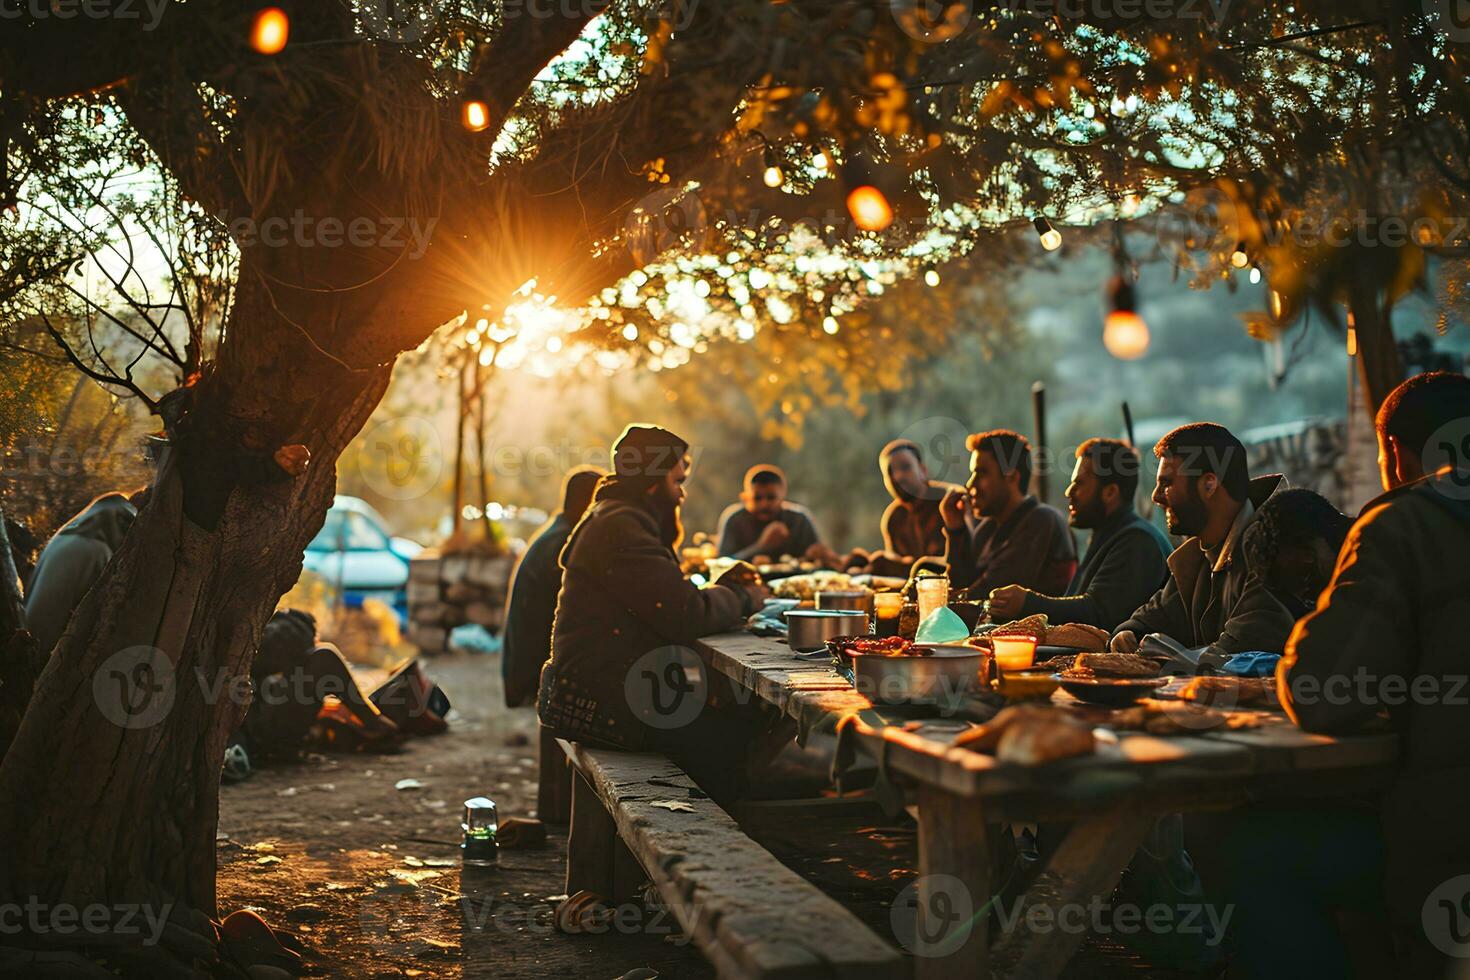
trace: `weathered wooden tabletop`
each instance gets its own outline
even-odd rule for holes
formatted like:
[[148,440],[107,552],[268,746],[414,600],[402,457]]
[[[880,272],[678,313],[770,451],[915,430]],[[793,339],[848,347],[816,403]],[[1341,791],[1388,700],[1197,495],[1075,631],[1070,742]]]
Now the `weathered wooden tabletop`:
[[[1185,734],[1158,736],[1132,731],[1104,732],[1095,754],[1032,767],[1000,764],[992,757],[951,744],[972,722],[960,717],[910,717],[878,707],[843,683],[823,658],[798,658],[782,640],[740,632],[707,637],[695,645],[711,670],[730,679],[737,695],[754,695],[793,718],[805,736],[843,730],[918,806],[920,874],[916,904],[920,930],[943,939],[916,952],[918,977],[1054,976],[1075,950],[1081,936],[1014,932],[991,938],[983,910],[951,927],[930,910],[952,908],[957,888],[973,909],[991,902],[992,844],[1000,825],[1051,820],[1075,821],[1023,898],[1025,907],[1046,905],[1048,914],[1110,893],[1156,816],[1287,797],[1350,795],[1383,787],[1392,776],[1397,739],[1388,733],[1337,738],[1302,733],[1281,712],[1262,710],[1232,713],[1249,716],[1254,727],[1236,728],[1222,723],[1220,712],[1191,712],[1181,703]],[[1060,691],[1052,699],[1059,710],[1079,710],[1079,703]],[[1106,715],[1088,715],[1106,730]]]

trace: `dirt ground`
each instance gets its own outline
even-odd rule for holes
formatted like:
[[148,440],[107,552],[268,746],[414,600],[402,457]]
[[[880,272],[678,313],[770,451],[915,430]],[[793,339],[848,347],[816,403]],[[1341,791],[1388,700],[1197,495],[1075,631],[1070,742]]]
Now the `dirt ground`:
[[[503,708],[497,657],[448,654],[426,662],[428,672],[446,691],[456,706],[447,735],[410,741],[400,755],[309,755],[300,762],[260,769],[246,782],[221,787],[218,901],[222,913],[250,907],[276,926],[296,932],[311,951],[307,967],[313,975],[371,978],[409,977],[518,978],[565,977],[616,978],[641,966],[656,970],[662,977],[713,977],[693,946],[679,942],[670,926],[650,921],[647,934],[566,937],[551,928],[551,914],[563,888],[565,837],[554,832],[544,850],[502,851],[498,868],[461,870],[458,845],[461,801],[483,794],[496,801],[501,816],[534,815],[537,769],[533,710]],[[420,788],[395,790],[403,779],[418,780]]]

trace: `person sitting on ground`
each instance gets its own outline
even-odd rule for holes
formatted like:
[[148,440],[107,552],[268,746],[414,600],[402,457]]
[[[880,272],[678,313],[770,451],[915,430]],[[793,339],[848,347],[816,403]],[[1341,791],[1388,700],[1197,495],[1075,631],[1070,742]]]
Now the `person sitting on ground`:
[[[1465,624],[1470,621],[1470,484],[1470,377],[1433,371],[1405,381],[1384,399],[1375,421],[1384,494],[1367,505],[1347,535],[1330,582],[1313,611],[1294,627],[1277,671],[1278,692],[1289,715],[1305,731],[1327,734],[1346,734],[1376,723],[1383,712],[1400,738],[1396,776],[1382,800],[1380,813],[1365,814],[1352,841],[1335,853],[1321,853],[1315,867],[1334,869],[1344,862],[1363,863],[1379,852],[1389,917],[1407,952],[1407,976],[1448,976],[1455,946],[1470,868],[1470,841],[1463,832],[1464,814],[1470,810],[1470,772],[1464,749],[1470,738],[1470,709],[1466,708]],[[1269,956],[1279,957],[1279,923],[1256,919]],[[1278,906],[1292,908],[1293,940],[1303,895],[1283,891]],[[1297,847],[1315,838],[1307,834],[1295,837]],[[1321,889],[1306,898],[1321,906]],[[1294,874],[1286,889],[1301,883]],[[1441,887],[1458,881],[1458,891]],[[1312,921],[1325,920],[1325,908]]]
[[543,665],[550,655],[552,626],[562,574],[559,557],[570,533],[590,505],[598,482],[606,472],[596,467],[586,466],[570,470],[562,483],[562,509],[534,534],[511,577],[504,619],[502,657],[504,696],[507,707],[516,707],[534,702]]
[[104,569],[122,543],[150,492],[145,486],[128,494],[110,492],[97,497],[62,526],[46,544],[31,574],[25,605],[26,626],[36,641],[38,650],[49,654],[62,636],[78,605],[100,578]]
[[[971,453],[971,474],[964,488],[951,489],[942,500],[940,507],[946,541],[946,557],[952,589],[965,591],[971,599],[983,598],[999,587],[1018,585],[1049,596],[1061,593],[1075,574],[1077,559],[1075,543],[1062,513],[1028,493],[1032,468],[1032,451],[1027,438],[1009,430],[999,429],[970,435],[966,444]],[[967,513],[978,521],[972,530],[966,521]]]
[[1139,481],[1140,461],[1135,448],[1120,440],[1093,438],[1079,445],[1071,481],[1066,490],[1070,526],[1092,532],[1086,553],[1070,584],[1060,596],[1048,596],[1018,585],[1004,586],[990,593],[990,618],[998,623],[1044,613],[1052,624],[1080,623],[1111,631],[1160,588],[1168,574],[1166,560],[1172,549],[1168,539],[1155,526],[1138,515],[1133,503]]
[[1331,577],[1339,551],[1354,520],[1337,510],[1325,497],[1307,488],[1294,488],[1278,491],[1262,506],[1242,540],[1252,567],[1262,569],[1268,587],[1297,620],[1311,612]]
[[715,680],[702,672],[688,647],[699,637],[733,629],[761,607],[769,594],[748,565],[737,565],[709,587],[700,589],[683,577],[675,549],[682,535],[680,516],[690,464],[687,442],[657,426],[629,425],[612,450],[612,474],[600,482],[591,508],[573,531],[562,553],[563,578],[553,629],[551,658],[543,669],[538,699],[539,721],[556,736],[610,748],[664,750],[696,778],[731,779],[754,733],[741,713],[721,710],[708,703]]
[[717,534],[719,555],[748,561],[762,557],[774,560],[786,555],[821,561],[835,566],[840,560],[821,540],[810,511],[802,505],[787,500],[787,481],[782,469],[770,464],[757,464],[747,471],[739,501],[727,507],[720,517]]
[[1236,653],[1251,651],[1280,652],[1295,619],[1266,585],[1265,570],[1253,567],[1240,541],[1261,507],[1285,481],[1278,473],[1250,479],[1244,447],[1232,433],[1216,423],[1198,422],[1177,427],[1158,441],[1153,452],[1160,461],[1153,501],[1164,509],[1169,533],[1190,536],[1168,558],[1169,578],[1162,588],[1114,631],[1110,647],[1117,652],[1136,653],[1145,634],[1162,634],[1188,649],[1201,648],[1199,666],[1216,669]]
[[945,551],[944,526],[939,504],[948,492],[957,488],[950,484],[931,479],[919,446],[908,439],[895,439],[883,447],[878,460],[886,488],[892,498],[880,519],[884,551],[867,556],[872,570],[879,574],[906,575],[915,560],[926,557],[942,557]]
[[301,748],[314,725],[328,695],[335,696],[361,726],[357,734],[365,748],[395,748],[402,738],[399,728],[364,695],[337,647],[317,641],[315,617],[301,610],[287,609],[276,612],[267,624],[250,675],[255,692],[238,736],[231,742],[244,746],[251,767],[264,757],[294,754]]

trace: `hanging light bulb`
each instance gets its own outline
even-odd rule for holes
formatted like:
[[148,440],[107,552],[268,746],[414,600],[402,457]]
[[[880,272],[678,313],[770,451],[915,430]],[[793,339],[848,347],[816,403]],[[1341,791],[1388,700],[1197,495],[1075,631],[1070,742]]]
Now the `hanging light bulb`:
[[1231,262],[1234,267],[1239,269],[1244,268],[1251,263],[1244,241],[1238,243],[1234,251],[1231,256]]
[[1250,268],[1249,277],[1249,281],[1253,284],[1257,284],[1261,281],[1262,273],[1258,264],[1252,263]]
[[814,157],[812,162],[815,169],[822,172],[826,172],[830,170],[831,166],[831,160],[825,148],[818,150]]
[[1062,235],[1051,224],[1046,217],[1038,215],[1033,220],[1033,225],[1039,236],[1043,248],[1048,251],[1054,251],[1062,245]]
[[847,205],[850,213],[857,226],[865,231],[878,232],[884,230],[892,223],[893,215],[892,208],[882,191],[870,184],[864,184],[853,188],[848,194]]
[[1276,320],[1280,321],[1285,310],[1285,299],[1279,291],[1272,289],[1269,293],[1268,299],[1271,316]]
[[823,328],[826,333],[830,335],[836,334],[839,329],[839,324],[835,317],[828,315],[823,322]]
[[1120,275],[1115,277],[1110,287],[1111,309],[1105,319],[1103,337],[1104,346],[1112,356],[1121,360],[1134,360],[1146,354],[1150,341],[1149,331],[1146,324],[1136,311],[1134,290],[1124,277]]
[[771,147],[767,145],[764,152],[764,168],[763,181],[767,187],[774,188],[780,187],[784,182],[784,175],[778,163]]
[[1355,318],[1352,312],[1349,312],[1347,318],[1347,354],[1350,358],[1357,356],[1358,350],[1358,346],[1355,323]]
[[489,108],[485,102],[478,100],[471,100],[464,103],[462,109],[462,123],[467,130],[474,132],[482,131],[489,126]]
[[937,287],[941,280],[940,274],[935,268],[931,267],[924,272],[924,280],[927,285],[931,287]]
[[289,33],[289,18],[284,11],[276,7],[268,7],[258,12],[253,19],[250,35],[250,43],[253,49],[262,54],[271,55],[279,53],[286,45]]

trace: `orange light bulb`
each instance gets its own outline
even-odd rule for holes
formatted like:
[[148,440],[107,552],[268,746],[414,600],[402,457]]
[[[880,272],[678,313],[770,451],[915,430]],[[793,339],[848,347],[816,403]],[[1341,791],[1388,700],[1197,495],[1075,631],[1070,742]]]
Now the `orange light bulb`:
[[1149,331],[1144,321],[1136,312],[1129,310],[1116,310],[1109,313],[1105,320],[1103,338],[1104,346],[1112,356],[1121,360],[1134,360],[1143,356],[1149,347],[1150,339]]
[[472,100],[464,103],[462,110],[462,122],[465,128],[473,132],[483,131],[489,124],[489,108],[485,102],[477,100]]
[[852,189],[847,198],[847,206],[854,221],[861,230],[876,232],[884,230],[893,222],[893,211],[887,199],[879,189],[871,185],[862,185]]
[[253,20],[250,36],[250,42],[253,49],[262,54],[273,55],[283,50],[287,43],[289,32],[289,18],[284,11],[276,7],[269,7],[258,12]]

